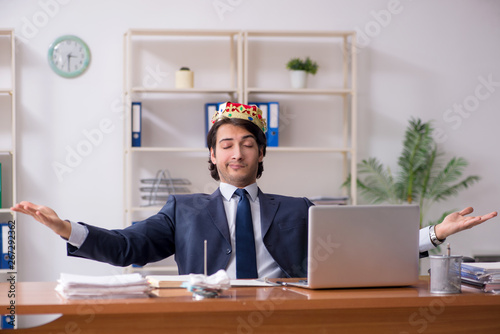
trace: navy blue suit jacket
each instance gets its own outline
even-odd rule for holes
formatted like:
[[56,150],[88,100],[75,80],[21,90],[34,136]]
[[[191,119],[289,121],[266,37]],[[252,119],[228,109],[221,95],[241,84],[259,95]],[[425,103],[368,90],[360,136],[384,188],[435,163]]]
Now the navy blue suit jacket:
[[[86,224],[89,231],[87,238],[79,249],[68,244],[68,255],[87,258],[120,266],[125,266],[133,264],[142,265],[174,255],[180,274],[204,273],[204,240],[207,240],[208,275],[226,268],[231,254],[234,249],[230,241],[229,229],[220,190],[218,189],[212,194],[171,195],[163,208],[154,216],[121,230],[108,230]],[[307,199],[261,193],[260,188],[258,194],[260,203],[263,243],[283,272],[289,277],[307,277],[308,208],[313,204]]]

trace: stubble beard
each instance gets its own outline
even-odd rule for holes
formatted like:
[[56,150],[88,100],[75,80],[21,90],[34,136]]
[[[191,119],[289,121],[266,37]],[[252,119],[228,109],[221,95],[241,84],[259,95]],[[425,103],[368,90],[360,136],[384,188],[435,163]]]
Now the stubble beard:
[[[251,171],[247,173],[243,173],[240,175],[235,175],[230,173],[231,169],[229,166],[230,162],[224,165],[225,170],[221,171],[221,169],[217,166],[219,177],[221,181],[238,187],[244,187],[249,185],[255,182],[256,178],[257,170]],[[247,164],[244,168],[248,168]]]

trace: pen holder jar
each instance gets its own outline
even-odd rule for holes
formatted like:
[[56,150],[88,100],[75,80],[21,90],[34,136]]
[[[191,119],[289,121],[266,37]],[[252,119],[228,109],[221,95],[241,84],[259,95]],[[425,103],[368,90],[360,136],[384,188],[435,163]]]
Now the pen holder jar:
[[194,86],[194,74],[190,69],[186,67],[182,67],[179,71],[176,72],[175,79],[175,87],[179,89],[193,88]]
[[461,293],[461,270],[462,256],[440,255],[430,255],[430,292],[433,293],[444,294]]

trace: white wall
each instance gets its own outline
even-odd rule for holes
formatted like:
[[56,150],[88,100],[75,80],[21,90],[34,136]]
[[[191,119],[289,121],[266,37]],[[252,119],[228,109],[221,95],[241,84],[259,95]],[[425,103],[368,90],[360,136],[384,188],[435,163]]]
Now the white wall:
[[[402,1],[377,0],[333,1],[320,0],[298,1],[238,0],[150,1],[0,0],[0,28],[14,27],[19,40],[17,54],[19,138],[19,199],[51,206],[64,218],[83,221],[109,228],[122,226],[122,122],[119,117],[122,88],[122,35],[129,28],[201,29],[359,30],[359,159],[375,156],[395,169],[405,128],[411,116],[435,120],[435,126],[444,132],[441,147],[449,156],[464,156],[471,163],[466,173],[481,175],[482,181],[453,199],[435,206],[432,214],[438,215],[444,210],[472,205],[481,213],[499,209],[498,198],[500,157],[498,153],[500,90],[500,2],[492,0]],[[65,257],[65,242],[43,226],[22,215],[18,220],[19,281],[51,281],[57,279],[60,272],[109,274],[120,269],[86,260]],[[46,61],[48,45],[62,34],[76,34],[90,45],[93,59],[89,70],[81,77],[71,80],[60,78],[51,71]],[[497,220],[450,238],[454,252],[468,256],[479,253],[499,253],[500,220]],[[97,128],[102,119],[110,119],[115,128],[60,182],[52,167],[53,162],[64,162],[68,147],[74,149],[85,139],[84,132]],[[463,114],[453,111],[454,105],[464,105]],[[483,80],[492,82],[487,88]]]

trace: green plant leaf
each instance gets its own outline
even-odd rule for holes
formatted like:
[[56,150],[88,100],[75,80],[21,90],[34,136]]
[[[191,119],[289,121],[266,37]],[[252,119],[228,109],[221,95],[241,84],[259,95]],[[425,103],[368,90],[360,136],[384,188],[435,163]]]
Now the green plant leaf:
[[303,60],[299,58],[293,58],[289,60],[286,66],[287,69],[292,70],[300,70],[313,74],[313,75],[317,73],[318,66],[316,62],[312,61],[308,56],[305,60]]
[[479,176],[469,176],[461,181],[456,182],[462,175],[464,170],[468,164],[464,158],[452,158],[440,172],[436,176],[433,180],[426,197],[434,201],[441,201],[453,196],[457,195],[459,191],[465,189],[480,180]]
[[[479,176],[474,175],[463,178],[462,176],[468,164],[463,157],[454,157],[446,163],[443,162],[443,153],[439,151],[437,145],[432,136],[433,129],[430,122],[425,123],[418,119],[411,118],[405,133],[402,152],[398,160],[399,171],[394,178],[389,168],[385,168],[382,163],[375,158],[370,158],[358,164],[358,177],[356,181],[362,197],[372,203],[389,203],[393,204],[408,203],[419,203],[421,215],[420,220],[421,227],[425,225],[425,214],[433,203],[447,199],[479,181]],[[350,188],[351,179],[350,175],[342,186]]]
[[367,160],[364,160],[358,164],[358,171],[359,175],[365,175],[364,183],[359,178],[357,183],[363,196],[372,203],[380,203],[384,202],[393,203],[398,203],[400,202],[396,195],[394,187],[394,180],[389,169],[385,169],[383,165],[375,158],[371,158]]
[[398,179],[398,193],[406,202],[411,203],[418,199],[420,190],[418,185],[421,185],[423,175],[422,173],[425,169],[429,158],[429,154],[433,149],[434,142],[431,136],[432,129],[429,123],[422,123],[420,119],[414,119],[412,118],[405,134],[405,139],[403,143],[403,150],[397,164],[401,167]]

